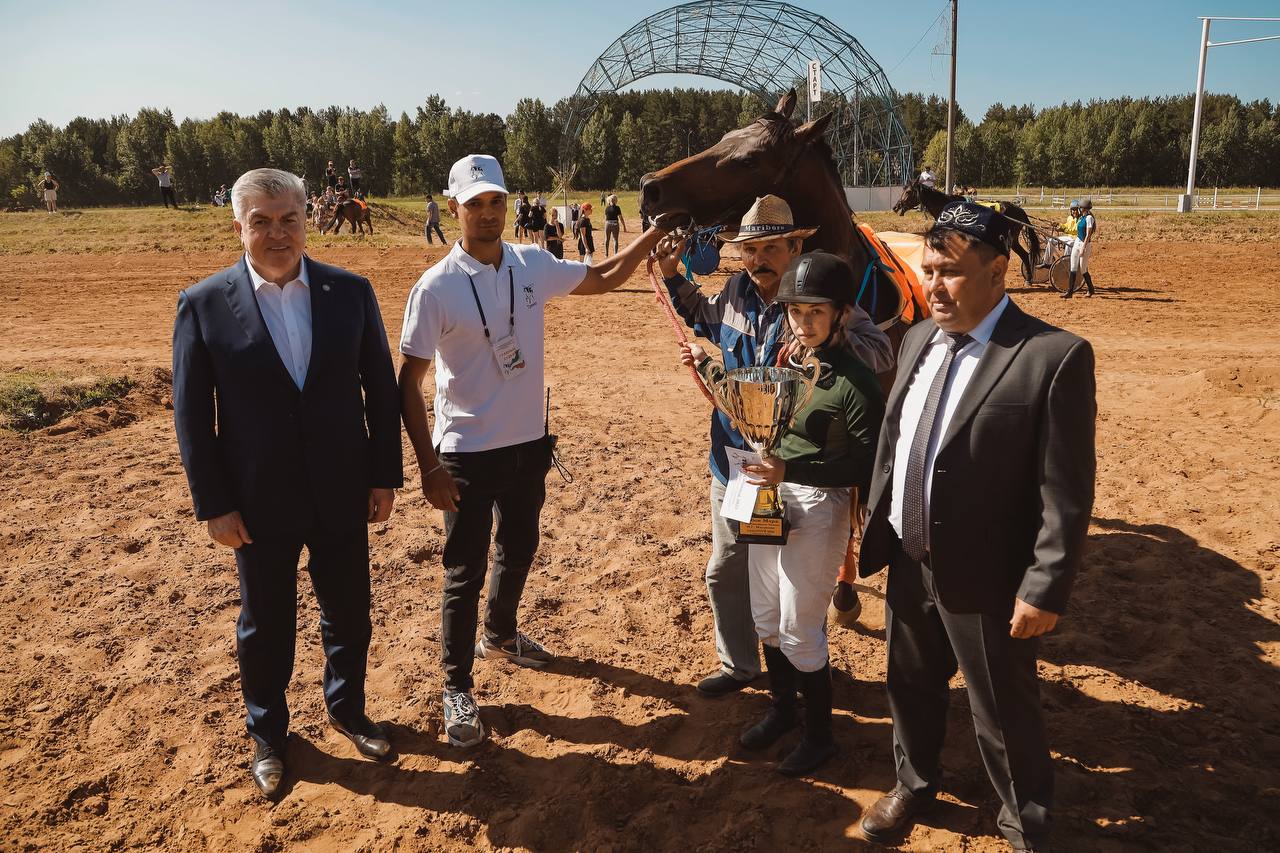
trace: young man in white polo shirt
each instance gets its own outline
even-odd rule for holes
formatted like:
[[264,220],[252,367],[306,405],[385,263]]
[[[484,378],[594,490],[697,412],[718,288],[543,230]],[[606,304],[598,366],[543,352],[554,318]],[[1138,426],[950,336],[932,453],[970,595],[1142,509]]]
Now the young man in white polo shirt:
[[[452,744],[465,747],[480,743],[486,735],[473,698],[471,671],[475,655],[539,669],[554,656],[517,629],[517,610],[539,537],[539,516],[545,495],[545,476],[551,465],[551,447],[545,436],[543,403],[544,309],[547,300],[561,296],[605,293],[623,284],[665,233],[655,227],[619,253],[595,267],[556,258],[535,245],[513,245],[502,242],[508,200],[501,168],[494,157],[473,154],[452,165],[447,196],[464,236],[445,257],[423,274],[410,293],[402,331],[400,383],[404,421],[420,465],[424,493],[431,505],[445,512],[446,542],[442,559],[445,572],[442,608],[445,731]],[[478,598],[486,578],[493,519],[497,519],[495,558],[481,640],[476,644]],[[436,365],[435,424],[430,428],[421,386],[434,361]]]

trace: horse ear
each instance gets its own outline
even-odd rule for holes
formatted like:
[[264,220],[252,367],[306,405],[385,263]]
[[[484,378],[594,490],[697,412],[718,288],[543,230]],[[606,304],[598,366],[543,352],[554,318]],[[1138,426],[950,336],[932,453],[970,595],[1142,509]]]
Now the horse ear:
[[833,118],[835,112],[830,112],[817,119],[802,125],[796,128],[795,133],[796,138],[804,142],[809,142],[822,137]]
[[780,98],[775,108],[775,112],[789,119],[794,111],[797,101],[796,89],[792,88]]

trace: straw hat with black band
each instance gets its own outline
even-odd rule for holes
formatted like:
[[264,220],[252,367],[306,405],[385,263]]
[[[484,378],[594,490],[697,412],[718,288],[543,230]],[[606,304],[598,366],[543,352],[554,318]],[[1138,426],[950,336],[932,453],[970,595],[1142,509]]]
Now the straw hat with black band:
[[781,238],[806,238],[816,233],[817,228],[801,228],[794,224],[792,211],[786,201],[775,195],[770,194],[758,198],[743,217],[737,230],[730,229],[720,232],[720,239],[727,243],[741,243]]

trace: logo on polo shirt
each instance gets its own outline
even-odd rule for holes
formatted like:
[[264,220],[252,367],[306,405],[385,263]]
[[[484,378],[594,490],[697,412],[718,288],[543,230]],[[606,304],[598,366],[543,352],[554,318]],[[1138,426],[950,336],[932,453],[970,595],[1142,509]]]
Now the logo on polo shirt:
[[523,286],[522,288],[527,308],[533,308],[536,304],[533,287],[531,286]]

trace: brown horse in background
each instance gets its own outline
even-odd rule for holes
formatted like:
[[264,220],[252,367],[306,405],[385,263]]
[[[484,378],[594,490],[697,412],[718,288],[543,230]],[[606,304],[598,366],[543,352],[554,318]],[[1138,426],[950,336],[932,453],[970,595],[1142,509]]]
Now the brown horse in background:
[[[824,250],[846,258],[855,272],[851,296],[889,336],[895,355],[906,329],[900,292],[892,280],[874,268],[859,299],[857,295],[872,259],[871,251],[855,224],[830,148],[822,137],[833,114],[794,127],[790,119],[797,103],[794,89],[780,98],[774,111],[741,128],[729,132],[713,146],[641,179],[641,210],[664,228],[723,225],[734,227],[757,197],[773,193],[788,202],[799,226],[819,228],[815,234],[805,240],[804,251]],[[882,382],[892,383],[893,372],[881,375]]]
[[327,232],[331,227],[336,235],[345,221],[351,224],[351,233],[356,233],[357,227],[362,235],[366,224],[369,229],[369,234],[374,234],[368,205],[353,199],[339,200],[334,210],[334,218],[320,229],[322,234]]
[[[1029,216],[1021,206],[1008,201],[976,202],[991,207],[1015,224],[1010,229],[1010,247],[1021,259],[1024,279],[1030,282],[1036,261],[1040,254],[1040,238],[1038,232],[1031,226]],[[959,195],[951,195],[923,184],[916,178],[904,186],[902,194],[892,209],[901,216],[910,210],[921,207],[936,220],[945,205],[954,201],[963,201],[966,197]],[[1024,249],[1020,242],[1022,233],[1026,234],[1028,247]]]

